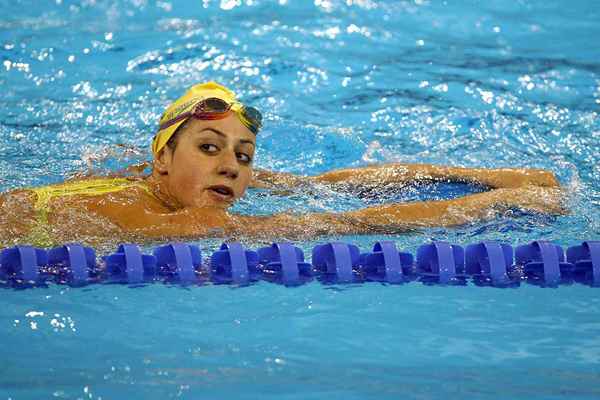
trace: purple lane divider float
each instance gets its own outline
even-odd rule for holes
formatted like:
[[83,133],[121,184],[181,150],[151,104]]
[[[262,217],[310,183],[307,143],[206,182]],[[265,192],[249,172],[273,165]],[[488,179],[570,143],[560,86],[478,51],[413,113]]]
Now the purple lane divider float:
[[47,265],[48,261],[47,251],[29,246],[17,246],[15,247],[3,250],[0,254],[0,278],[7,280],[15,280],[33,283],[38,283],[42,278],[41,268]]
[[96,255],[94,249],[74,243],[56,247],[48,251],[48,264],[50,268],[55,270],[58,276],[65,280],[72,285],[83,285],[87,283],[94,272],[96,268]]
[[139,283],[153,280],[156,272],[156,267],[157,261],[155,256],[142,254],[138,246],[134,244],[120,244],[116,252],[108,256],[103,257],[106,267],[105,272],[109,280],[116,282]]
[[153,254],[156,259],[156,265],[158,274],[167,277],[167,279],[175,279],[182,283],[187,284],[197,282],[196,270],[201,267],[202,261],[200,249],[197,246],[184,243],[173,243],[167,245],[158,247],[154,249]]
[[488,285],[501,287],[518,284],[518,280],[516,281],[510,278],[509,273],[513,264],[513,250],[510,245],[502,243],[490,241],[485,241],[475,244],[468,245],[465,250],[465,272],[474,279],[475,283],[479,285]]
[[452,245],[446,242],[440,241],[434,241],[434,242],[420,246],[417,251],[416,264],[417,272],[421,277],[422,282],[427,283],[452,284],[464,284],[466,279],[464,268],[464,251],[462,247],[457,245]]
[[312,251],[312,265],[305,261],[303,251],[292,243],[276,243],[255,251],[245,248],[239,243],[225,243],[210,257],[210,266],[204,269],[200,249],[196,246],[183,243],[173,243],[155,248],[152,255],[142,254],[136,244],[121,244],[113,254],[103,257],[105,268],[97,268],[95,250],[78,244],[66,244],[47,251],[29,246],[18,246],[0,250],[0,284],[12,287],[29,287],[49,281],[77,286],[102,281],[109,283],[136,283],[158,281],[176,281],[186,284],[203,282],[208,279],[216,283],[246,284],[261,279],[290,286],[300,285],[311,280],[314,273],[323,283],[350,283],[366,281],[400,283],[418,280],[427,284],[465,284],[468,278],[478,285],[501,287],[518,286],[521,281],[545,287],[554,287],[575,282],[600,287],[600,241],[587,241],[567,249],[566,254],[560,246],[544,241],[537,241],[513,248],[508,244],[488,241],[467,245],[465,249],[460,246],[439,241],[422,245],[417,249],[415,261],[412,254],[399,251],[392,241],[375,242],[372,251],[361,254],[356,245],[340,242],[331,242],[315,246]]
[[535,241],[530,244],[516,247],[515,252],[515,263],[523,268],[523,276],[530,283],[543,286],[555,287],[563,281],[563,278],[567,278],[570,274],[573,266],[569,263],[565,262],[565,256],[562,247],[546,241]]
[[301,249],[290,243],[273,243],[271,246],[258,249],[259,262],[262,267],[263,277],[269,280],[282,283],[287,286],[293,286],[302,284],[308,281],[312,278],[312,265],[304,261],[304,255]]
[[375,242],[372,252],[360,254],[360,261],[361,271],[366,280],[375,281],[382,281],[390,283],[399,283],[408,282],[412,278],[413,257],[410,253],[398,251],[395,244],[390,241]]
[[573,264],[573,274],[576,281],[583,283],[590,284],[595,287],[600,287],[600,241],[586,241],[581,244],[582,245],[569,247],[567,250],[567,259],[569,263]]
[[212,254],[210,262],[211,274],[211,278],[214,282],[221,283],[231,283],[240,285],[244,285],[259,278],[257,269],[258,263],[258,254],[254,251],[245,249],[241,244],[237,242],[232,243],[223,243],[218,251]]
[[350,283],[355,281],[355,274],[354,270],[358,269],[360,260],[360,252],[357,246],[341,242],[331,242],[326,244],[318,245],[312,249],[312,263],[316,270],[324,275],[325,280],[340,283]]

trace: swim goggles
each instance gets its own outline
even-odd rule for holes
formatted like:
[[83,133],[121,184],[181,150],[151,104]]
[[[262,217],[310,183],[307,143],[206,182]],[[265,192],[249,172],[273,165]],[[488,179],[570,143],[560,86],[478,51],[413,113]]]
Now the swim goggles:
[[191,117],[202,120],[216,120],[225,118],[232,111],[236,112],[241,121],[252,133],[257,134],[262,126],[262,115],[256,108],[247,106],[237,102],[231,103],[219,98],[208,98],[200,101],[189,111],[182,113],[175,117],[160,124],[159,132],[179,122],[187,119]]
[[156,156],[182,124],[189,118],[196,118],[206,120],[226,118],[229,112],[235,112],[242,124],[255,134],[262,128],[262,116],[256,108],[246,106],[237,100],[235,93],[226,87],[215,82],[210,81],[193,85],[179,98],[169,105],[161,117],[159,123],[159,127],[152,142],[152,151]]

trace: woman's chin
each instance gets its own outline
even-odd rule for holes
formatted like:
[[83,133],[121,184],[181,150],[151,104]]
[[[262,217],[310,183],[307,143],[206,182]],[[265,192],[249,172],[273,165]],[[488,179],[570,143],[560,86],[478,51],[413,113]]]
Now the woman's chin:
[[222,209],[226,210],[233,205],[233,201],[228,199],[214,198],[211,196],[203,196],[191,202],[190,207],[201,208],[215,208]]

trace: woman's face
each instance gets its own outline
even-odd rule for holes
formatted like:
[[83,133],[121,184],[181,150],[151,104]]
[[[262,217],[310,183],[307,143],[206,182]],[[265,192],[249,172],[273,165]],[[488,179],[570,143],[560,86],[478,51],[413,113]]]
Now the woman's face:
[[155,160],[155,166],[163,178],[169,195],[183,207],[196,206],[194,207],[211,206],[221,208],[228,208],[238,199],[243,196],[252,178],[252,163],[255,151],[255,135],[244,126],[235,114],[231,114],[222,120],[206,120],[190,119],[179,133],[175,150],[166,145]]

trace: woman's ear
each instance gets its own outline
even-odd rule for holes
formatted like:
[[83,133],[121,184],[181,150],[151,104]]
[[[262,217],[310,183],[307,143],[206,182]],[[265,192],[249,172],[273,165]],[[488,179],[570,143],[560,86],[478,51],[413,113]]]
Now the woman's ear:
[[173,152],[169,147],[165,145],[155,156],[154,161],[154,168],[159,174],[163,175],[167,175],[170,168],[172,162]]

